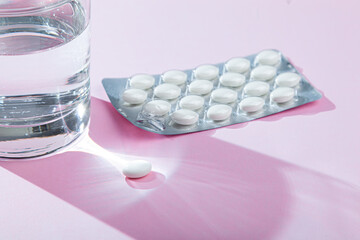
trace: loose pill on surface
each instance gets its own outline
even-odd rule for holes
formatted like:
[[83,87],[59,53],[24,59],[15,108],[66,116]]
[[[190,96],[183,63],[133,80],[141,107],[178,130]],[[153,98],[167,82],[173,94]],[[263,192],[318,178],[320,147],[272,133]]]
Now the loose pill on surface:
[[278,75],[275,80],[276,84],[281,87],[294,87],[298,85],[301,79],[301,77],[299,74],[291,72],[286,72]]
[[262,96],[268,93],[270,89],[270,85],[266,82],[260,81],[252,81],[254,82],[249,82],[249,83],[245,85],[244,90],[245,94],[249,96],[257,97]]
[[192,82],[191,83],[189,86],[189,91],[194,94],[201,95],[205,95],[209,93],[213,88],[213,84],[211,81],[205,80],[196,80]]
[[271,100],[277,103],[284,103],[289,101],[292,100],[295,94],[295,90],[293,88],[285,87],[279,87],[277,88],[271,92],[270,97]]
[[126,165],[122,170],[123,175],[130,178],[140,178],[145,176],[150,173],[152,169],[152,165],[150,162],[143,160],[136,160],[134,161],[129,161]]
[[165,72],[162,77],[163,77],[163,81],[166,83],[169,83],[177,85],[181,85],[185,83],[187,79],[187,74],[184,72],[177,70],[172,70]]
[[254,80],[263,81],[267,81],[271,80],[275,77],[276,73],[276,68],[271,66],[262,65],[253,69],[251,73],[251,78]]
[[171,115],[173,121],[178,124],[183,125],[192,125],[198,122],[199,117],[198,113],[195,112],[191,110],[185,109],[181,109],[179,110],[178,110]]
[[236,101],[237,97],[238,96],[236,91],[226,88],[218,88],[211,93],[211,99],[216,102],[226,104]]
[[144,111],[149,114],[156,116],[162,116],[168,113],[169,113],[170,109],[171,109],[171,105],[169,102],[162,100],[154,100],[152,101],[147,103],[144,107]]
[[198,110],[198,109],[202,108],[205,102],[203,97],[194,95],[190,95],[185,97],[180,100],[179,106],[184,109],[194,110]]
[[239,87],[243,85],[245,83],[246,77],[242,74],[234,72],[225,72],[220,78],[220,82],[223,86],[230,87]]
[[198,67],[195,70],[194,74],[196,79],[207,80],[213,80],[217,78],[219,74],[219,69],[217,66],[211,65],[202,65]]
[[130,81],[130,85],[132,88],[143,89],[143,90],[147,89],[152,88],[155,82],[155,78],[153,76],[146,74],[139,74],[132,77],[131,77]]
[[253,113],[251,112],[256,112],[262,109],[265,103],[264,99],[259,97],[250,97],[243,99],[240,103],[240,109],[246,112]]
[[250,69],[250,62],[248,59],[244,58],[231,58],[225,65],[225,67],[228,72],[234,72],[243,74],[247,73]]
[[147,98],[147,92],[141,89],[129,89],[125,90],[122,96],[123,100],[128,103],[131,104],[142,104]]
[[255,61],[259,63],[261,65],[265,65],[276,66],[280,63],[281,59],[281,56],[279,52],[272,50],[265,50],[261,52],[257,55],[257,56]]
[[167,83],[165,83],[158,86],[154,89],[154,93],[158,98],[168,100],[174,99],[179,97],[181,93],[181,88],[176,85]]
[[227,119],[231,116],[232,110],[232,109],[230,106],[222,104],[217,104],[219,105],[214,105],[209,108],[207,112],[207,117],[212,120],[215,121],[222,121]]

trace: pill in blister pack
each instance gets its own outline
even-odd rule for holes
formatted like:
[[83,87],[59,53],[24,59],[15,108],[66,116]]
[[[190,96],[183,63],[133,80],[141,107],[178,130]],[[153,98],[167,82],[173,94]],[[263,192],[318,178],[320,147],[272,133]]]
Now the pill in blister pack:
[[160,134],[173,135],[212,129],[233,124],[245,122],[280,112],[320,99],[321,95],[295,68],[278,50],[264,50],[259,53],[245,57],[238,57],[219,64],[204,64],[189,70],[171,70],[159,75],[137,74],[129,78],[111,79],[104,79],[103,84],[111,102],[116,109],[133,124],[143,129]]

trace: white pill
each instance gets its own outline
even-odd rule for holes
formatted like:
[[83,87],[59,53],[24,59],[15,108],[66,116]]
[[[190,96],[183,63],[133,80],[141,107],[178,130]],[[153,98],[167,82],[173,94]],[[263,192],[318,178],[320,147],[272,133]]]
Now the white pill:
[[195,70],[194,75],[195,73],[195,78],[205,80],[213,80],[217,78],[219,74],[219,68],[213,65],[202,65],[198,67]]
[[256,58],[256,62],[257,62],[262,65],[266,65],[275,66],[279,64],[281,60],[281,56],[279,52],[272,50],[264,50],[258,54]]
[[152,169],[152,165],[150,162],[143,160],[136,160],[134,161],[129,161],[126,165],[122,170],[123,175],[130,178],[140,178],[145,176],[150,173]]
[[245,83],[246,77],[242,74],[234,72],[225,72],[220,78],[220,82],[223,86],[230,87],[239,87]]
[[240,109],[246,112],[256,112],[262,109],[265,103],[264,99],[259,97],[250,97],[243,99],[240,103]]
[[244,74],[249,71],[250,67],[250,62],[248,59],[242,58],[232,58],[227,62],[225,66],[227,71],[232,72],[234,72]]
[[162,100],[154,100],[152,101],[147,103],[144,107],[144,111],[149,114],[156,116],[162,116],[166,114],[170,111],[171,107],[171,105],[169,102]]
[[272,92],[270,95],[271,100],[277,103],[284,103],[289,101],[293,98],[295,94],[295,90],[293,88],[285,87],[279,87],[272,91]]
[[253,80],[266,81],[271,80],[275,77],[276,73],[276,68],[271,66],[262,65],[253,69],[251,73],[251,77]]
[[281,87],[294,87],[298,85],[301,79],[301,77],[299,74],[291,72],[286,72],[278,75],[275,80],[276,84]]
[[170,70],[172,71],[168,71],[163,74],[163,80],[165,83],[169,83],[177,85],[181,85],[185,83],[187,79],[187,74],[184,72],[176,70]]
[[262,96],[268,93],[270,89],[270,85],[268,83],[261,81],[252,81],[254,82],[250,82],[244,87],[244,91],[246,95],[255,97]]
[[154,84],[155,83],[155,79],[153,76],[146,74],[140,74],[133,76],[130,80],[130,85],[132,88],[143,89],[147,89],[151,88]]
[[189,91],[194,94],[200,95],[204,95],[210,93],[213,87],[213,83],[211,81],[205,80],[196,80],[192,82],[191,83],[189,86]]
[[215,121],[221,121],[225,120],[229,118],[232,112],[232,108],[230,106],[222,104],[217,104],[219,105],[214,105],[209,108],[207,112],[207,117],[212,120]]
[[141,89],[129,89],[125,90],[122,96],[123,100],[128,103],[131,104],[142,104],[147,98],[147,92]]
[[194,95],[189,95],[191,96],[187,96],[181,99],[179,104],[181,108],[186,109],[193,110],[197,110],[203,107],[204,103],[205,102],[203,97]]
[[236,101],[237,97],[238,96],[236,91],[226,88],[218,88],[211,93],[211,99],[216,102],[226,104]]
[[191,110],[185,109],[180,109],[173,113],[171,117],[174,122],[181,125],[190,125],[194,124],[198,121],[199,117],[199,115],[195,112]]
[[179,97],[181,93],[181,88],[173,84],[165,83],[158,86],[154,89],[154,93],[157,97],[162,99],[169,100],[174,99]]

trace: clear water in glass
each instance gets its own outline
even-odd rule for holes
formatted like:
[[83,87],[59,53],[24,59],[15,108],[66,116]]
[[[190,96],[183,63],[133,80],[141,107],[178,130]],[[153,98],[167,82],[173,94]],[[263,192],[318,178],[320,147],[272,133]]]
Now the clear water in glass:
[[20,7],[15,4],[22,4],[17,0],[0,0],[0,157],[11,158],[23,158],[39,156],[58,150],[72,142],[86,130],[89,122],[90,101],[89,96],[90,85],[89,76],[90,43],[89,26],[89,7],[87,1],[74,0],[60,1],[38,1],[38,5],[32,0],[26,3],[33,3],[33,5]]

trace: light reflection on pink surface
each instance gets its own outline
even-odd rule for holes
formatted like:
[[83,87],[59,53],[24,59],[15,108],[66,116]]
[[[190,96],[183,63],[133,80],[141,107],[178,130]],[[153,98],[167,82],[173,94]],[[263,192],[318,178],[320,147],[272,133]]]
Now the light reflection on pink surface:
[[[279,236],[289,239],[302,234],[305,240],[309,228],[316,228],[318,232],[325,231],[329,234],[360,236],[359,229],[352,224],[345,225],[340,222],[359,222],[360,210],[357,204],[360,200],[359,190],[330,177],[295,166],[274,158],[216,139],[212,137],[216,130],[173,137],[166,137],[144,131],[131,125],[108,103],[93,98],[92,105],[93,109],[90,136],[98,145],[116,155],[150,158],[153,164],[161,167],[145,178],[136,180],[125,179],[113,165],[93,153],[69,152],[53,156],[47,159],[25,162],[4,162],[0,165],[73,205],[129,235],[137,239],[269,239]],[[335,228],[330,229],[319,222],[326,221]],[[295,231],[288,232],[294,222],[298,224]]]
[[[113,166],[121,173],[124,166],[125,166],[127,162],[131,162],[133,160],[140,160],[138,159],[145,160],[151,162],[152,159],[147,157],[141,157],[126,155],[117,154],[106,150],[94,142],[89,136],[85,136],[85,137],[82,141],[68,151],[75,152],[82,152],[95,155],[102,159],[105,162],[109,163]],[[147,176],[137,179],[126,178],[126,183],[130,186],[137,189],[150,189],[155,188],[161,185],[165,180],[165,176],[161,173],[154,171],[154,169],[160,169],[156,165],[151,172]],[[169,171],[164,171],[169,175]]]

